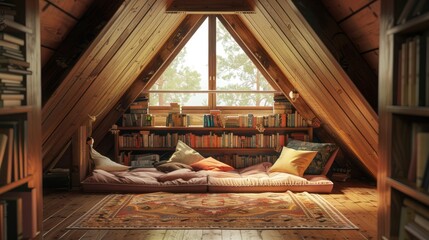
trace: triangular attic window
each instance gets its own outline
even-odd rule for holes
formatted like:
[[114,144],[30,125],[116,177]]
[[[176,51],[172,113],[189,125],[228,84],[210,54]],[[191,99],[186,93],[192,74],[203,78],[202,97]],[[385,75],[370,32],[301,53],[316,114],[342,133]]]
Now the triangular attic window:
[[214,16],[209,16],[202,24],[151,88],[149,97],[151,106],[168,106],[170,102],[178,102],[181,106],[192,107],[202,107],[212,109],[218,109],[224,107],[254,107],[262,109],[267,108],[272,108],[274,89],[220,21]]

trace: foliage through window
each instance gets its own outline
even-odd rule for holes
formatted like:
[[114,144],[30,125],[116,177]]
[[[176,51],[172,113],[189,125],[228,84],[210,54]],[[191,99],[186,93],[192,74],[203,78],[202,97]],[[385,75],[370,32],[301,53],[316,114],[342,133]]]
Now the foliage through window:
[[[209,16],[194,34],[172,62],[154,84],[149,91],[150,107],[161,106],[168,106],[170,102],[176,102],[185,107],[196,107],[212,109],[220,109],[223,107],[245,107],[272,108],[273,102],[273,92],[275,91],[259,70],[219,20],[214,16]],[[210,64],[210,56],[215,56],[216,62]],[[209,42],[216,42],[215,46],[209,46]],[[208,31],[213,27],[217,31]],[[209,38],[215,38],[215,41],[209,41]],[[208,20],[211,18],[216,18],[216,20]],[[216,34],[208,34],[212,32],[216,32]],[[208,66],[217,66],[211,68]]]

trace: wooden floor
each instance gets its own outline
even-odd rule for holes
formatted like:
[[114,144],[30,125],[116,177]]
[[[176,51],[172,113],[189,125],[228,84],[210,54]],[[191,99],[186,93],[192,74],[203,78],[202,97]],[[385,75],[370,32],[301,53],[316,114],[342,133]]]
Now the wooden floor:
[[242,240],[299,239],[376,239],[377,221],[377,194],[375,186],[361,182],[354,181],[343,183],[335,183],[335,187],[333,193],[329,194],[320,194],[346,216],[350,220],[359,227],[359,230],[68,230],[65,228],[69,225],[106,195],[100,194],[84,194],[78,191],[56,191],[44,194],[44,206],[43,239],[128,239],[126,240],[139,239],[168,240],[172,239],[177,240],[188,239],[193,240],[197,239]]

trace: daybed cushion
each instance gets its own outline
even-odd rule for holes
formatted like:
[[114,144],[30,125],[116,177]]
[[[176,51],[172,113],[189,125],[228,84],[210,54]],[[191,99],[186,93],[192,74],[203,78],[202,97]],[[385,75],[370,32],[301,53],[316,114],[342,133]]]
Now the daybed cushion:
[[283,192],[288,190],[295,191],[301,191],[325,193],[331,192],[333,187],[333,182],[321,175],[305,175],[301,177],[282,172],[267,172],[272,165],[269,161],[248,167],[225,172],[221,171],[203,170],[195,172],[188,169],[182,169],[173,171],[169,173],[163,173],[158,171],[154,168],[141,168],[128,171],[114,172],[109,172],[101,170],[95,170],[92,175],[82,182],[83,190],[87,192],[153,192],[157,191],[172,192]]
[[180,140],[178,140],[175,151],[169,159],[168,162],[178,162],[183,163],[189,165],[196,162],[201,160],[205,158],[195,150],[187,145],[187,144]]
[[317,151],[317,154],[311,162],[307,169],[305,170],[305,174],[310,175],[326,175],[329,169],[333,162],[333,158],[331,162],[330,160],[332,155],[334,158],[338,150],[338,146],[333,143],[324,143],[308,142],[297,140],[291,140],[286,147],[298,150],[313,151]]
[[94,170],[92,175],[85,179],[82,183],[82,189],[86,192],[155,192],[159,191],[170,192],[207,192],[207,176],[203,174],[186,169],[177,170],[169,173],[164,173],[159,171],[154,168],[138,168],[129,171],[113,172],[109,172],[102,170]]
[[156,166],[156,169],[159,171],[164,172],[166,173],[171,172],[176,170],[185,169],[193,170],[193,168],[189,165],[183,163],[175,162],[167,162]]
[[283,147],[281,153],[279,157],[275,162],[273,166],[269,170],[269,172],[281,172],[288,173],[302,177],[305,171],[317,153],[317,151],[310,151],[296,150],[291,148]]
[[268,170],[272,165],[269,161],[246,168],[227,172],[223,172],[205,171],[208,176],[208,191],[211,192],[281,192],[289,190],[294,191],[302,191],[324,193],[328,193],[332,191],[333,186],[333,182],[329,180],[326,176],[318,175],[314,175],[301,177],[287,173],[281,172],[269,172]]
[[191,165],[192,168],[197,171],[200,170],[204,170],[223,171],[230,171],[235,169],[231,166],[227,164],[210,157],[207,158],[203,159],[192,164]]

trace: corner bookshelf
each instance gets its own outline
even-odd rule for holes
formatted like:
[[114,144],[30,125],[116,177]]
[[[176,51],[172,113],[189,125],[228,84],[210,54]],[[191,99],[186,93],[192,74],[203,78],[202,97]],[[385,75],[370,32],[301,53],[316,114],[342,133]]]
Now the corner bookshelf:
[[[41,94],[40,47],[39,0],[6,0],[0,2],[0,34],[2,43],[0,45],[0,77],[1,82],[0,102],[0,127],[1,131],[0,138],[3,142],[0,153],[0,215],[0,222],[2,229],[0,239],[37,239],[42,229],[42,186],[41,175],[42,171],[41,152]],[[8,99],[14,101],[4,101]]]
[[428,161],[429,153],[425,150],[429,149],[429,29],[429,2],[421,0],[410,1],[390,0],[381,0],[380,34],[379,117],[380,124],[379,143],[380,152],[378,183],[379,200],[378,223],[378,239],[427,239],[428,235],[420,235],[420,231],[428,233],[427,228],[416,220],[418,218],[429,219],[429,190],[428,186],[429,172]]
[[[156,153],[161,154],[174,152],[177,140],[180,139],[204,156],[218,156],[221,161],[230,161],[231,155],[262,156],[276,156],[279,154],[278,149],[287,143],[287,139],[292,135],[297,134],[310,142],[313,138],[313,127],[269,127],[259,130],[253,127],[205,127],[199,126],[177,127],[148,126],[146,127],[119,127],[113,131],[115,138],[115,157],[124,152]],[[121,161],[118,156],[117,161]],[[270,158],[274,162],[274,157]],[[248,164],[243,163],[245,167]],[[253,164],[249,162],[249,165]]]

